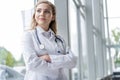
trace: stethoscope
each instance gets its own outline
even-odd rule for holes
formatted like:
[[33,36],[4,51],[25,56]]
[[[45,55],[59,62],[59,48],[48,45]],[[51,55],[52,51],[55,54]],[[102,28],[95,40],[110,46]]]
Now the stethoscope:
[[[64,50],[64,45],[62,40],[56,36],[55,37],[55,42],[56,42],[58,47],[61,48],[61,49],[56,52],[61,53],[61,50],[65,51]],[[37,40],[39,44],[39,48],[42,50],[45,49],[45,45],[41,43],[41,42],[38,36],[37,29],[35,27],[35,33]],[[60,44],[60,42],[61,42],[61,43]]]

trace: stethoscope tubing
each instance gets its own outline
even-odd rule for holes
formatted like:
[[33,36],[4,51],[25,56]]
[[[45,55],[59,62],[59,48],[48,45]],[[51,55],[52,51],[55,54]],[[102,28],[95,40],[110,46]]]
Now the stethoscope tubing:
[[[38,33],[36,27],[35,29],[35,33],[37,40],[40,46],[41,44],[42,46],[42,44],[38,36]],[[63,42],[61,39],[56,36],[55,37],[55,42],[58,43],[58,39],[62,44],[62,47],[63,45],[64,47]]]
[[41,42],[38,36],[37,29],[35,27],[35,34],[39,44],[41,45]]

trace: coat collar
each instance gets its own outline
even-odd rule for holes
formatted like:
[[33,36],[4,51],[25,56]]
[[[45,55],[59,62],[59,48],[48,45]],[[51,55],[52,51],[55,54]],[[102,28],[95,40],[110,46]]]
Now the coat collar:
[[50,29],[47,31],[45,31],[42,27],[38,26],[36,27],[38,34],[42,34],[44,36],[49,38],[55,36],[55,33]]

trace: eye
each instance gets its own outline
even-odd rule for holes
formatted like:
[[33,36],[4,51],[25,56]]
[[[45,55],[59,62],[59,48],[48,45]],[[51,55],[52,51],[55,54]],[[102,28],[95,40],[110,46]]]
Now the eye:
[[51,11],[50,10],[46,10],[43,12],[47,13],[51,13]]
[[39,13],[42,11],[39,9],[37,10],[35,11]]

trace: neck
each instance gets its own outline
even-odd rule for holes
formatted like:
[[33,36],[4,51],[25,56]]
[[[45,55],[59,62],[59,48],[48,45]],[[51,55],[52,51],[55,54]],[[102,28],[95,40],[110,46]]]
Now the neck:
[[41,27],[43,30],[48,31],[49,29],[49,27],[47,26],[38,26]]

